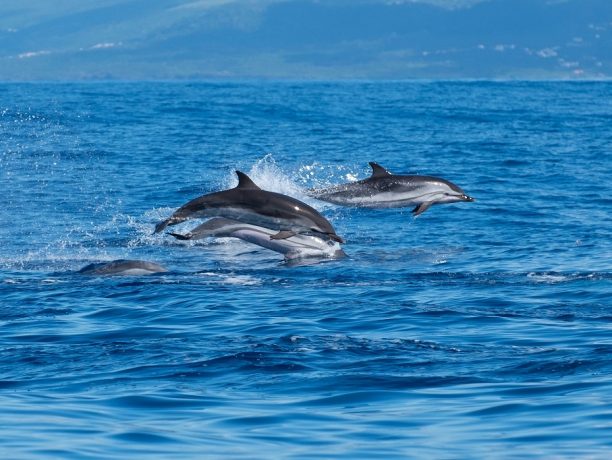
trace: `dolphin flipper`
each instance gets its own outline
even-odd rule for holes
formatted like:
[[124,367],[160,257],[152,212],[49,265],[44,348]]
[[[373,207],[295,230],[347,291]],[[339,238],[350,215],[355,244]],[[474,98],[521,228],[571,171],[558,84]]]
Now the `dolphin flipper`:
[[289,238],[296,235],[296,233],[292,231],[288,231],[284,230],[286,231],[280,231],[276,234],[270,236],[270,239],[274,240],[285,239]]
[[434,201],[429,201],[422,203],[415,207],[412,211],[412,212],[415,217],[421,214],[430,208],[434,203]]

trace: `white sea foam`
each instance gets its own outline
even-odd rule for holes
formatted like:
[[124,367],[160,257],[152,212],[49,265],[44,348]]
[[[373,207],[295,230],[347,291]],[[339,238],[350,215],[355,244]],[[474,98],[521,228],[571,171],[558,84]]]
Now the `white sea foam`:
[[205,278],[208,285],[208,282],[230,285],[250,286],[259,285],[262,283],[261,279],[252,276],[246,275],[223,274],[212,272],[202,272],[197,274]]
[[[309,164],[300,166],[297,171],[286,170],[279,166],[272,154],[268,154],[254,163],[246,173],[262,189],[290,196],[300,200],[320,210],[336,208],[333,204],[319,201],[307,195],[307,189],[328,187],[335,184],[353,181],[361,177],[367,177],[367,174],[358,171],[356,172],[343,165],[324,165],[316,161]],[[222,184],[222,188],[228,189],[236,186],[238,181],[233,169],[228,171],[228,175]]]
[[565,275],[550,273],[539,273],[531,272],[526,275],[532,281],[538,283],[545,283],[549,284],[560,283],[568,280],[569,276]]

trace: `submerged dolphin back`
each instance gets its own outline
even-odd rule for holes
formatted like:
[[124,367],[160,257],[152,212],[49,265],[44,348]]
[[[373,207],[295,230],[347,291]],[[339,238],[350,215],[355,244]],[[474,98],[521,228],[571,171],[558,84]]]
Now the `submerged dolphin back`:
[[169,271],[165,267],[153,262],[138,260],[133,260],[120,259],[109,262],[93,263],[81,268],[78,273],[86,275],[144,275],[156,273],[161,273]]

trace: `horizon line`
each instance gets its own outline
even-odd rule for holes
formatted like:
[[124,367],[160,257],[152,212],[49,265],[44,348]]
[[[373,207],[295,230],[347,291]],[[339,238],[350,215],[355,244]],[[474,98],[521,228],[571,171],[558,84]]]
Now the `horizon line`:
[[437,82],[460,83],[476,83],[480,82],[503,83],[523,82],[578,83],[612,82],[612,77],[605,77],[561,78],[541,77],[519,77],[515,78],[505,77],[468,77],[455,78],[449,77],[439,78],[318,78],[270,77],[212,77],[190,78],[117,78],[49,79],[32,79],[28,80],[16,79],[0,80],[0,84],[71,84],[80,83],[85,84],[90,83],[94,84],[103,83],[122,83],[126,84],[133,83],[311,83],[315,84],[320,83],[432,83]]

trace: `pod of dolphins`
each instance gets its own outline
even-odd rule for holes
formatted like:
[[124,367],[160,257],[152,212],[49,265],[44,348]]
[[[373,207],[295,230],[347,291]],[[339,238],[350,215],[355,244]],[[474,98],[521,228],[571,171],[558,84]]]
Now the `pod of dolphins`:
[[[159,233],[168,227],[193,219],[211,218],[185,234],[168,233],[179,240],[195,240],[212,237],[233,237],[283,254],[286,260],[309,257],[330,258],[340,258],[346,256],[339,244],[346,242],[336,232],[331,223],[315,209],[301,201],[289,196],[261,189],[244,172],[236,171],[239,182],[237,186],[231,189],[206,194],[190,201],[179,208],[168,218],[157,224],[154,233]],[[373,208],[389,208],[414,207],[412,213],[416,216],[428,210],[432,205],[475,200],[454,183],[438,177],[414,175],[394,175],[377,163],[371,162],[372,174],[366,179],[322,189],[307,190],[309,197],[343,206]],[[79,273],[94,275],[141,274],[166,272],[165,268],[152,262],[124,259],[107,263],[87,265]]]

